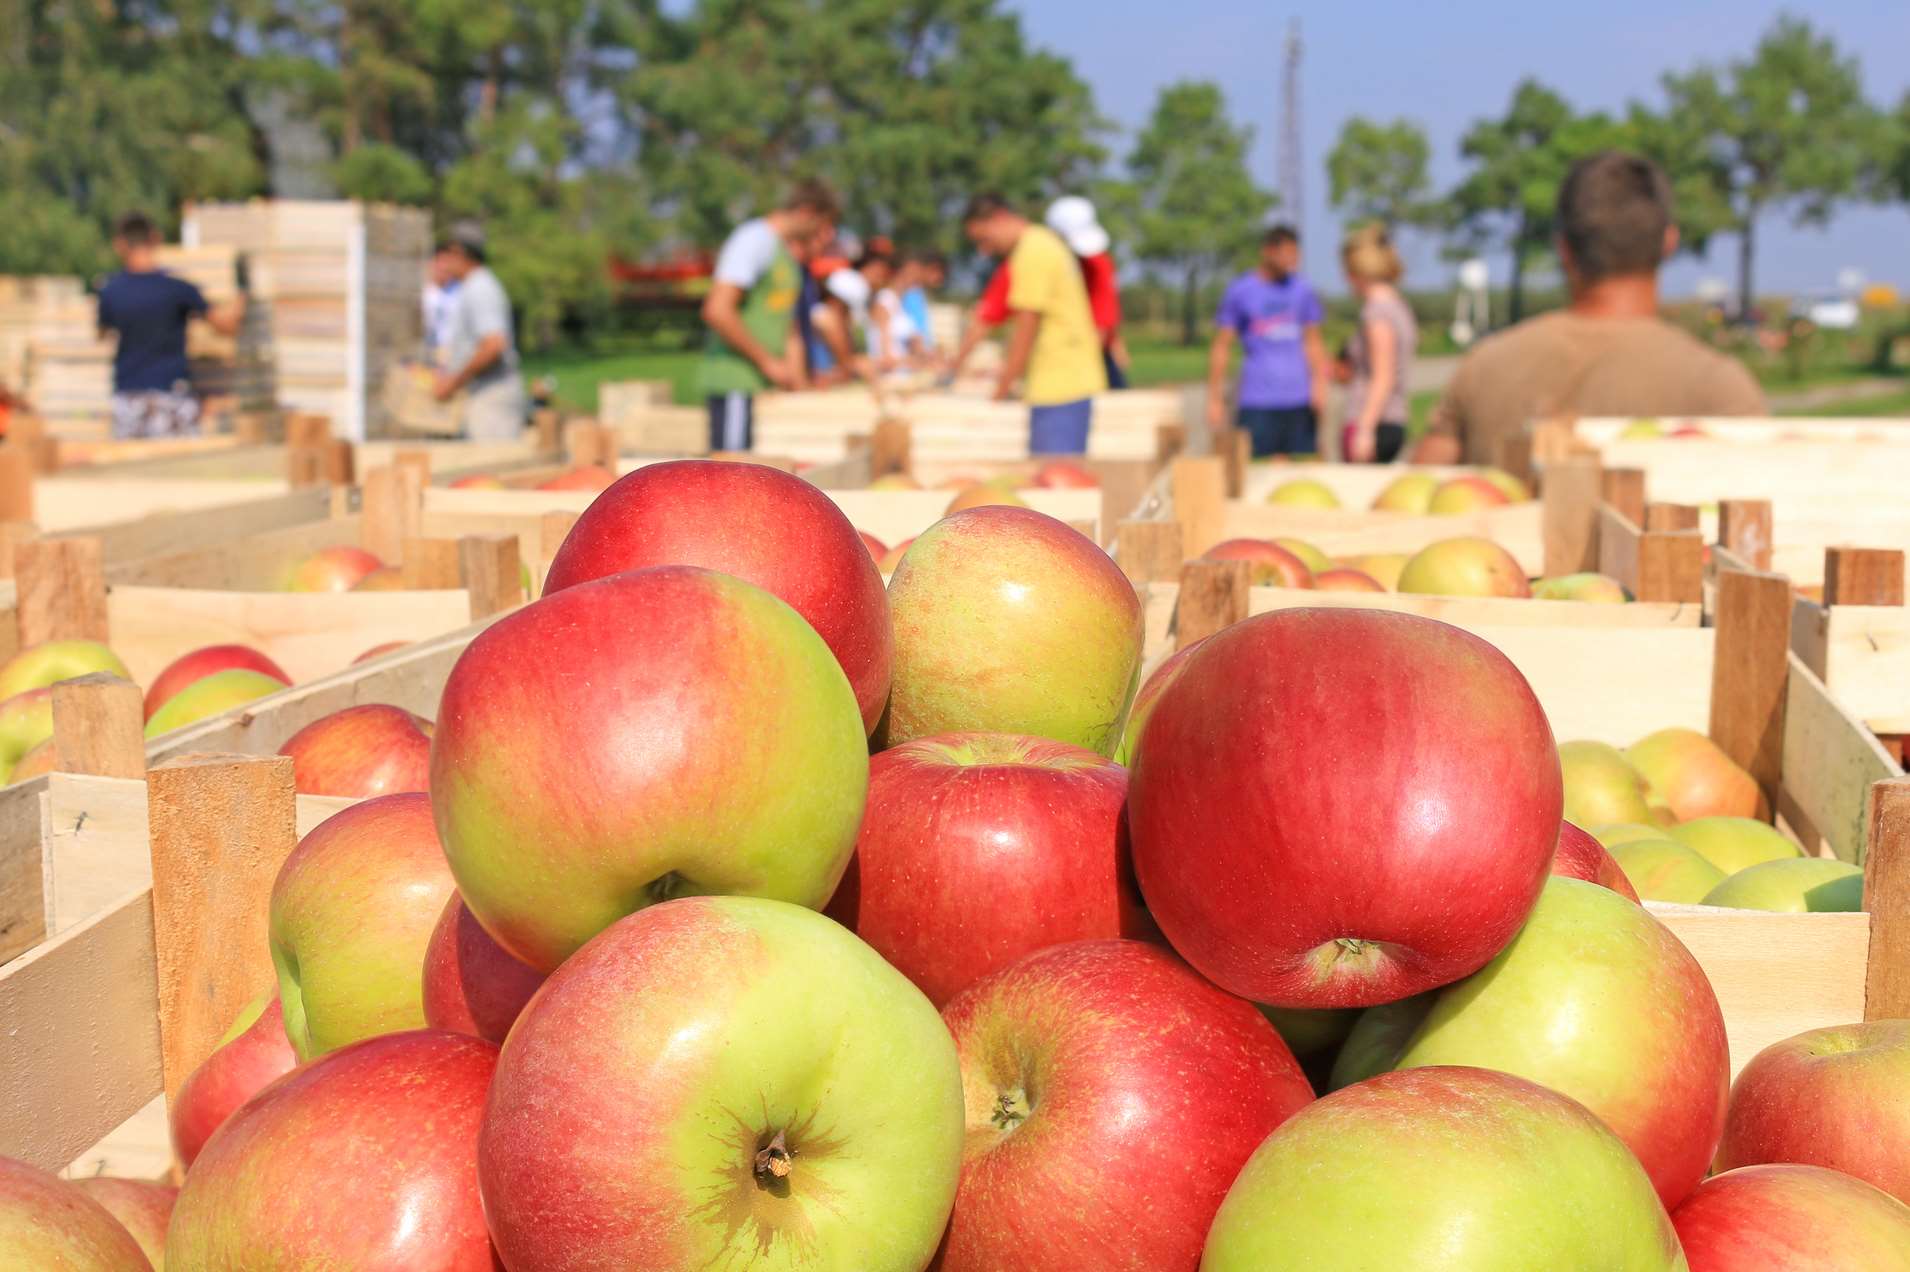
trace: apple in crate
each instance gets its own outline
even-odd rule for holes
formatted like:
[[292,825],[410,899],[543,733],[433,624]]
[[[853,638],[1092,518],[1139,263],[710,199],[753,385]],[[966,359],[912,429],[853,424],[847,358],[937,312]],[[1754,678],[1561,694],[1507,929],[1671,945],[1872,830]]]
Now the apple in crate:
[[1428,512],[1433,515],[1460,515],[1480,512],[1514,502],[1505,489],[1481,476],[1466,475],[1447,480],[1436,489],[1429,503]]
[[1601,1120],[1572,1099],[1515,1076],[1470,1067],[1437,1067],[1386,1074],[1317,1100],[1291,1117],[1259,1147],[1234,1182],[1208,1234],[1200,1272],[1274,1272],[1287,1269],[1368,1269],[1393,1272],[1685,1272],[1686,1265],[1669,1218],[1636,1159]]
[[890,745],[942,733],[985,731],[1040,735],[1109,756],[1118,744],[1141,664],[1144,620],[1135,588],[1102,548],[1058,520],[1025,508],[979,508],[945,518],[919,536],[895,571],[888,590],[895,635],[895,660],[886,739]]
[[971,483],[961,489],[951,500],[944,510],[944,516],[974,508],[989,506],[1027,507],[1026,502],[1010,487],[1004,483],[993,481]]
[[154,679],[145,696],[144,715],[148,720],[168,701],[180,691],[208,675],[232,668],[246,669],[272,677],[288,687],[293,679],[272,659],[252,647],[238,644],[222,644],[197,649],[174,660]]
[[278,751],[294,760],[296,791],[308,795],[364,798],[427,790],[432,723],[401,708],[383,704],[363,704],[326,715],[297,731]]
[[[18,693],[0,702],[0,782],[10,782],[37,775],[43,761],[47,772],[51,770],[52,755],[47,745],[53,739],[52,686],[43,686]],[[23,764],[29,756],[35,756],[37,762],[30,767]],[[15,773],[24,767],[27,771]]]
[[1413,514],[1424,514],[1428,512],[1435,492],[1441,483],[1439,478],[1429,473],[1410,472],[1397,477],[1382,490],[1372,504],[1372,509]]
[[[1606,743],[1588,740],[1573,740],[1560,743],[1557,749],[1564,784],[1565,818],[1583,827],[1598,828],[1620,823],[1646,823],[1650,820],[1645,781],[1618,749]],[[1654,830],[1651,837],[1662,837],[1662,832]]]
[[[1723,1127],[1730,1072],[1722,1012],[1701,967],[1672,933],[1642,907],[1600,886],[1569,878],[1552,878],[1524,927],[1504,950],[1478,974],[1417,1002],[1424,1014],[1404,1041],[1391,1068],[1468,1065],[1516,1074],[1569,1096],[1602,1118],[1640,1160],[1665,1203],[1674,1207],[1704,1178]],[[1362,1033],[1363,1020],[1347,1045],[1352,1049]]]
[[287,685],[276,676],[244,668],[232,667],[197,679],[167,700],[146,722],[145,737],[152,738],[230,712],[246,704],[282,691]]
[[1614,845],[1609,851],[1641,899],[1680,904],[1699,904],[1715,888],[1726,880],[1723,872],[1692,850],[1670,839],[1638,839]]
[[1361,571],[1347,567],[1336,567],[1322,572],[1314,578],[1314,586],[1321,591],[1353,592],[1358,593],[1383,593],[1386,589],[1375,579]]
[[868,802],[851,867],[826,912],[856,932],[939,1006],[975,982],[1039,948],[1069,941],[1153,933],[1132,878],[1125,827],[1126,771],[1100,755],[1063,743],[1018,734],[948,734],[905,743],[878,754],[871,762]]
[[1666,835],[1694,850],[1726,874],[1731,875],[1763,863],[1803,857],[1803,850],[1796,842],[1766,823],[1750,817],[1713,817],[1693,819],[1668,828]]
[[1910,1034],[1910,1020],[1895,1019],[1811,1030],[1767,1047],[1746,1065],[1737,1078],[1716,1163],[1718,1170],[1753,1164],[1790,1162],[1823,1166],[1857,1177],[1910,1204]]
[[30,646],[0,665],[0,701],[27,691],[96,672],[104,672],[126,679],[132,678],[124,664],[109,647],[98,642],[83,640],[51,640]]
[[1632,599],[1621,584],[1607,576],[1590,571],[1542,578],[1530,585],[1533,598],[1549,600],[1574,601],[1584,603],[1625,604]]
[[168,1108],[173,1149],[183,1165],[190,1167],[211,1136],[228,1117],[261,1089],[296,1066],[299,1060],[287,1036],[280,1002],[275,994],[257,1000],[242,1011],[212,1053],[187,1078]]
[[940,1263],[941,1272],[1076,1272],[1087,1268],[1194,1269],[1207,1228],[1240,1168],[1268,1134],[1313,1099],[1311,1088],[1285,1043],[1255,1006],[1214,988],[1169,951],[1138,941],[1104,940],[1059,945],[1036,952],[973,986],[949,1004],[944,1014],[960,1053],[968,1130],[960,1184]]
[[1523,598],[1531,595],[1524,571],[1515,558],[1497,543],[1478,537],[1462,537],[1436,542],[1409,558],[1397,581],[1398,592],[1479,598],[1500,597]]
[[369,1037],[423,1026],[422,971],[426,947],[454,886],[435,832],[429,798],[420,792],[370,799],[337,812],[305,836],[282,865],[271,895],[270,944],[288,1036],[303,1060]]
[[501,1044],[526,1003],[546,979],[543,974],[514,958],[484,931],[455,892],[447,903],[427,946],[423,972],[423,1011],[429,1027],[467,1034]]
[[564,492],[601,492],[607,489],[617,480],[616,475],[607,468],[600,465],[582,465],[546,480],[535,488],[541,491]]
[[1706,1181],[1671,1215],[1693,1272],[1879,1272],[1910,1268],[1910,1207],[1871,1185],[1836,1171],[1808,1165],[1763,1165],[1729,1170]]
[[1635,902],[1640,899],[1618,863],[1596,838],[1568,820],[1562,823],[1552,869],[1554,874],[1579,879],[1605,887]]
[[[763,589],[712,570],[673,566],[621,573],[564,588],[493,623],[467,646],[446,680],[434,737],[430,790],[442,842],[466,905],[513,956],[546,972],[624,914],[680,894],[757,894],[818,908],[830,898],[852,852],[866,794],[869,748],[856,698],[831,649],[798,612]],[[873,569],[849,531],[845,550]]]
[[827,643],[851,683],[867,729],[873,729],[889,693],[891,650],[888,609],[881,576],[874,564],[887,550],[869,546],[833,501],[805,480],[764,465],[702,460],[650,464],[627,475],[583,512],[554,557],[545,586],[546,595],[615,573],[661,565],[689,565],[719,571],[764,589],[794,608]]
[[109,1211],[75,1185],[21,1161],[0,1156],[0,1267],[21,1272],[151,1272],[151,1265],[134,1237]]
[[102,1176],[81,1177],[74,1181],[80,1190],[107,1210],[134,1238],[155,1269],[163,1270],[166,1238],[172,1211],[179,1191],[172,1186],[148,1181]]
[[298,564],[289,575],[286,589],[295,592],[343,592],[351,590],[368,575],[384,566],[380,559],[364,549],[349,544],[324,548]]
[[1250,566],[1250,585],[1309,589],[1315,586],[1314,576],[1306,563],[1291,551],[1271,541],[1248,538],[1237,538],[1221,542],[1204,553],[1202,559],[1210,561],[1247,561]]
[[1523,923],[1549,873],[1559,833],[1562,785],[1549,725],[1529,685],[1504,655],[1480,638],[1430,619],[1375,610],[1302,608],[1255,616],[1209,637],[1158,696],[1142,734],[1130,781],[1129,819],[1139,882],[1152,915],[1178,951],[1222,989],[1281,1007],[1348,1007],[1391,1001],[1468,976],[1501,950]]
[[1649,804],[1666,807],[1679,822],[1715,816],[1756,817],[1765,803],[1755,780],[1705,735],[1687,728],[1666,728],[1634,743],[1625,753],[1627,759],[1647,782]]
[[843,927],[804,907],[750,897],[695,897],[647,908],[609,927],[555,971],[510,1031],[490,1094],[478,1148],[484,1204],[498,1251],[507,1267],[669,1272],[698,1268],[789,1266],[880,1272],[919,1272],[935,1253],[955,1195],[963,1144],[963,1085],[954,1044],[932,1005],[913,985]]
[[1312,479],[1293,479],[1279,485],[1269,492],[1265,501],[1268,505],[1288,507],[1323,509],[1336,509],[1342,506],[1338,496],[1322,482]]
[[1730,875],[1703,898],[1703,904],[1723,907],[1794,913],[1856,912],[1863,909],[1864,869],[1845,862],[1819,858],[1790,858],[1762,863]]
[[476,1161],[479,1124],[497,1060],[497,1047],[475,1039],[428,1029],[374,1037],[303,1066],[249,1101],[215,1134],[189,1172],[175,1207],[166,1251],[169,1268],[210,1272],[296,1268],[352,1269],[356,1272],[493,1272],[495,1264],[479,1196]]
[[1285,549],[1297,557],[1316,575],[1332,568],[1334,563],[1325,552],[1312,543],[1293,537],[1282,536],[1271,540],[1274,544]]
[[449,489],[483,490],[501,490],[506,489],[505,483],[498,476],[489,474],[471,474],[451,480],[448,484]]
[[857,531],[858,537],[865,548],[869,553],[872,560],[879,562],[888,554],[889,548],[882,540],[864,531]]
[[1101,482],[1094,473],[1077,462],[1069,460],[1051,460],[1041,464],[1032,476],[1032,483],[1036,488],[1051,489],[1085,489],[1098,488]]

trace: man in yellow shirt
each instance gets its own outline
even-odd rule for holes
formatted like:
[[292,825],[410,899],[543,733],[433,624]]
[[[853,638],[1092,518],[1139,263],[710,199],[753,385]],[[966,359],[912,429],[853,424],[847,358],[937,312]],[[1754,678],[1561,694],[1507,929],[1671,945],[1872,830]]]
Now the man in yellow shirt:
[[971,200],[964,216],[964,230],[981,251],[1000,260],[1009,277],[1007,303],[1012,315],[1010,337],[995,397],[1012,398],[1016,381],[1025,377],[1025,395],[1030,407],[1030,452],[1034,454],[1080,454],[1086,452],[1094,395],[1107,389],[1099,334],[1095,325],[1083,275],[1075,255],[1055,233],[1015,212],[1000,195],[982,194]]

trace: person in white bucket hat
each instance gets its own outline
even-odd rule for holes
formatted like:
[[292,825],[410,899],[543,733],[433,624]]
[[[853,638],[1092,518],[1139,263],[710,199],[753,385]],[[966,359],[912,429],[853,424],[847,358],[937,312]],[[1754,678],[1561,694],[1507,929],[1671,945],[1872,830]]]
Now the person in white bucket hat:
[[1115,266],[1110,252],[1111,240],[1090,200],[1080,196],[1066,196],[1056,199],[1046,211],[1045,222],[1063,239],[1080,263],[1095,325],[1101,339],[1103,360],[1109,389],[1127,388],[1127,352],[1120,334],[1121,309]]

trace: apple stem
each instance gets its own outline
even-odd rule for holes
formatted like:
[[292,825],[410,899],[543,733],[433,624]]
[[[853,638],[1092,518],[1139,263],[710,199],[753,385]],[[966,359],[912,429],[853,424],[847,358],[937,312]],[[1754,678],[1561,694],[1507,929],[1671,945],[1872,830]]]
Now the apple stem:
[[781,1180],[791,1173],[793,1155],[787,1147],[784,1131],[779,1129],[766,1147],[757,1151],[754,1158],[754,1173],[759,1180],[767,1176]]

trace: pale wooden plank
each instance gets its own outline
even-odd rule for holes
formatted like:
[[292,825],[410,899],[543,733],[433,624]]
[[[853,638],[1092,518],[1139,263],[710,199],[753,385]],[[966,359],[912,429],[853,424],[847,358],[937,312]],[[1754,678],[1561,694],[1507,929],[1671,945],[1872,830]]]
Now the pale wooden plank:
[[1542,572],[1548,575],[1572,574],[1596,568],[1599,557],[1599,507],[1605,479],[1596,461],[1567,459],[1545,465],[1541,492]]
[[1839,858],[1861,863],[1867,839],[1868,791],[1873,783],[1902,776],[1902,771],[1869,730],[1843,710],[1813,672],[1792,654],[1785,707],[1782,768],[1786,801],[1796,806]]
[[61,772],[115,778],[132,778],[144,775],[143,696],[138,685],[109,673],[93,673],[55,684],[52,688],[53,740]]
[[97,538],[77,537],[26,541],[15,546],[16,615],[19,645],[22,649],[48,640],[88,640],[104,642],[111,640],[101,542]]
[[1791,586],[1778,575],[1727,570],[1717,577],[1716,638],[1712,671],[1709,735],[1727,755],[1755,778],[1771,808],[1777,808],[1783,758],[1784,716],[1790,659]]

